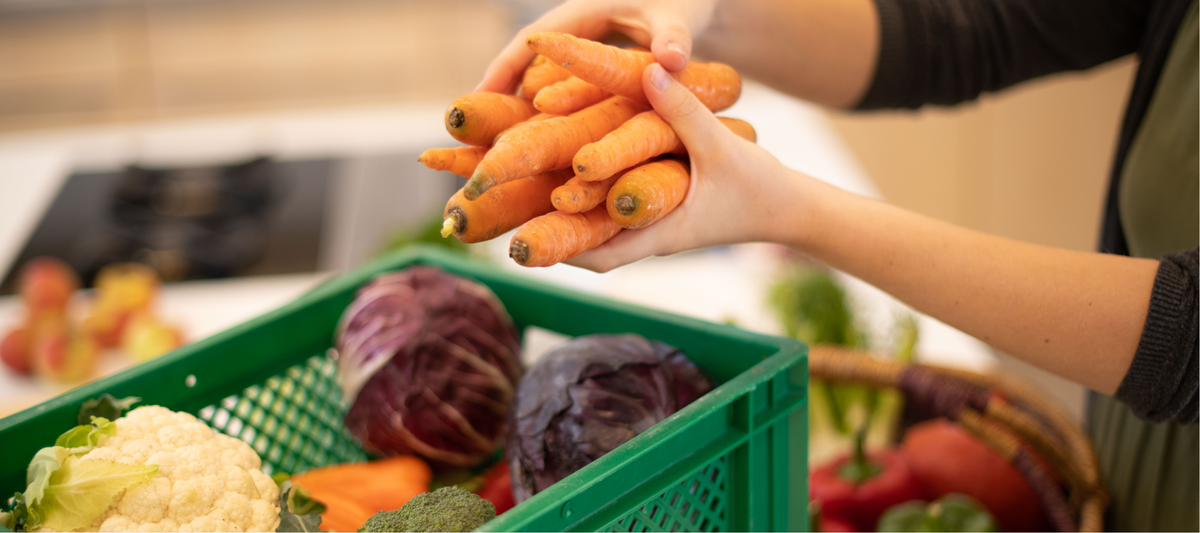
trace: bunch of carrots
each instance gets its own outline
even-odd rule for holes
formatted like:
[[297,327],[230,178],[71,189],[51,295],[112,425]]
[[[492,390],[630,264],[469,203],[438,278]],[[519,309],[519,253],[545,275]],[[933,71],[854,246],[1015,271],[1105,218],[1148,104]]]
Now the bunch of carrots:
[[[521,96],[477,92],[457,98],[446,112],[446,127],[453,137],[470,146],[428,149],[418,160],[434,170],[445,170],[470,179],[449,201],[444,212],[443,237],[453,235],[467,244],[489,240],[518,227],[510,244],[509,256],[523,266],[550,266],[605,243],[623,229],[643,228],[661,219],[684,201],[690,182],[690,163],[684,146],[672,128],[650,107],[642,88],[642,72],[655,60],[646,49],[622,49],[560,33],[543,32],[530,35],[526,43],[537,55],[523,74]],[[676,78],[714,112],[731,106],[740,95],[741,83],[738,73],[724,64],[691,62]],[[754,143],[755,129],[743,120],[719,117],[736,134]]]

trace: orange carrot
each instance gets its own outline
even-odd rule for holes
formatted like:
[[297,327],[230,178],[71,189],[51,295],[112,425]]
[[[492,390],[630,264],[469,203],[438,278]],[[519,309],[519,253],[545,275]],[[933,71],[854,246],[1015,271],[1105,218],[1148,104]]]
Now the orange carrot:
[[594,104],[612,96],[610,92],[603,90],[588,82],[576,77],[572,77],[566,80],[556,83],[545,88],[537,94],[533,101],[534,107],[543,113],[562,115],[569,114]]
[[609,191],[606,203],[608,215],[622,228],[635,229],[647,226],[660,219],[678,206],[686,195],[690,182],[690,169],[687,163],[672,159],[665,159],[651,162],[628,171],[617,181]]
[[617,234],[621,229],[609,216],[603,205],[583,213],[570,213],[555,211],[532,220],[521,226],[511,239],[509,255],[520,265],[529,267],[550,266],[575,256],[602,244]]
[[475,146],[489,146],[498,134],[512,126],[533,116],[537,113],[530,100],[510,95],[480,92],[464,95],[452,102],[445,115],[445,122],[448,132],[456,139],[463,143]]
[[464,195],[469,200],[474,200],[491,187],[503,183],[538,173],[568,168],[574,155],[582,146],[596,141],[645,108],[624,97],[614,97],[565,117],[556,117],[518,125],[497,138],[494,146],[485,156],[464,188]]
[[[525,41],[528,47],[536,53],[543,55],[562,66],[576,76],[614,94],[627,97],[639,102],[647,102],[642,87],[642,76],[646,67],[655,61],[650,52],[625,50],[561,33],[541,32],[530,34]],[[680,83],[693,92],[705,106],[714,111],[726,108],[733,104],[740,95],[741,85],[740,77],[735,70],[725,64],[689,62],[687,67],[676,76]]]
[[572,77],[571,73],[548,59],[538,54],[526,69],[523,76],[522,85],[522,92],[525,98],[534,98],[544,88]]
[[[572,166],[578,178],[589,181],[604,180],[619,171],[662,154],[686,155],[686,149],[672,128],[654,111],[646,111],[635,116],[597,142],[582,147],[573,158]],[[724,117],[717,118],[738,135],[752,142],[756,141],[756,133],[752,125],[742,120]]]
[[445,170],[457,175],[469,178],[490,147],[483,146],[468,146],[466,147],[442,148],[431,148],[422,153],[418,160],[433,170]]
[[322,528],[328,531],[357,531],[375,512],[398,509],[412,497],[427,491],[432,477],[431,469],[425,462],[415,456],[395,456],[368,462],[349,463],[313,469],[291,476],[293,483],[308,490],[312,497],[326,505],[326,512],[322,514]]
[[555,209],[570,213],[578,213],[588,211],[604,202],[610,189],[620,176],[619,174],[600,181],[587,181],[578,177],[573,177],[563,185],[555,189],[550,196]]
[[453,234],[462,242],[473,243],[492,239],[536,217],[554,210],[551,200],[551,193],[571,177],[569,169],[560,170],[536,175],[499,185],[490,189],[474,201],[467,201],[461,189],[448,202],[444,211],[443,238]]

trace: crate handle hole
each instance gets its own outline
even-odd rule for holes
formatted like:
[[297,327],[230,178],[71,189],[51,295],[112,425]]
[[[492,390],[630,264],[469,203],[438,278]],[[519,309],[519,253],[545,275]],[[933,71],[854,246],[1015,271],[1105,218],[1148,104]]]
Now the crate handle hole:
[[197,378],[194,374],[190,374],[185,378],[184,383],[187,388],[194,388],[197,382]]

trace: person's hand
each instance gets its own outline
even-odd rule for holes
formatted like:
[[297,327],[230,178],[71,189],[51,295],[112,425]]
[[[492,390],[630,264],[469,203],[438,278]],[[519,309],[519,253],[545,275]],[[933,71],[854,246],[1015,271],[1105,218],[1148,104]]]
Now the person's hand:
[[814,185],[814,179],[787,168],[764,149],[739,137],[727,128],[684,87],[666,73],[659,64],[651,64],[643,74],[643,88],[652,106],[677,133],[690,154],[691,181],[687,196],[673,212],[646,228],[621,231],[612,240],[565,262],[602,273],[652,255],[667,255],[690,249],[715,245],[759,241],[790,243],[804,234],[808,226],[806,204],[820,187]]
[[524,42],[530,33],[548,31],[568,33],[586,39],[598,39],[614,31],[622,33],[641,45],[649,48],[658,62],[672,72],[678,72],[684,69],[691,55],[694,35],[700,33],[707,27],[715,7],[715,0],[568,0],[521,30],[490,65],[476,91],[507,93],[514,92],[524,70],[534,56]]

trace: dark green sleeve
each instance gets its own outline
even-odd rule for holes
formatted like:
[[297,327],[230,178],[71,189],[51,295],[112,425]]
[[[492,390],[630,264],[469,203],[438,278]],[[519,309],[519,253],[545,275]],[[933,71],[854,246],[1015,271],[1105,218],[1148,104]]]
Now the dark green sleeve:
[[1151,0],[875,0],[880,22],[880,51],[872,84],[858,109],[897,108],[917,108],[925,104],[952,105],[976,98],[981,92],[998,90],[1025,80],[1055,72],[1084,69],[1137,51],[1146,29]]

